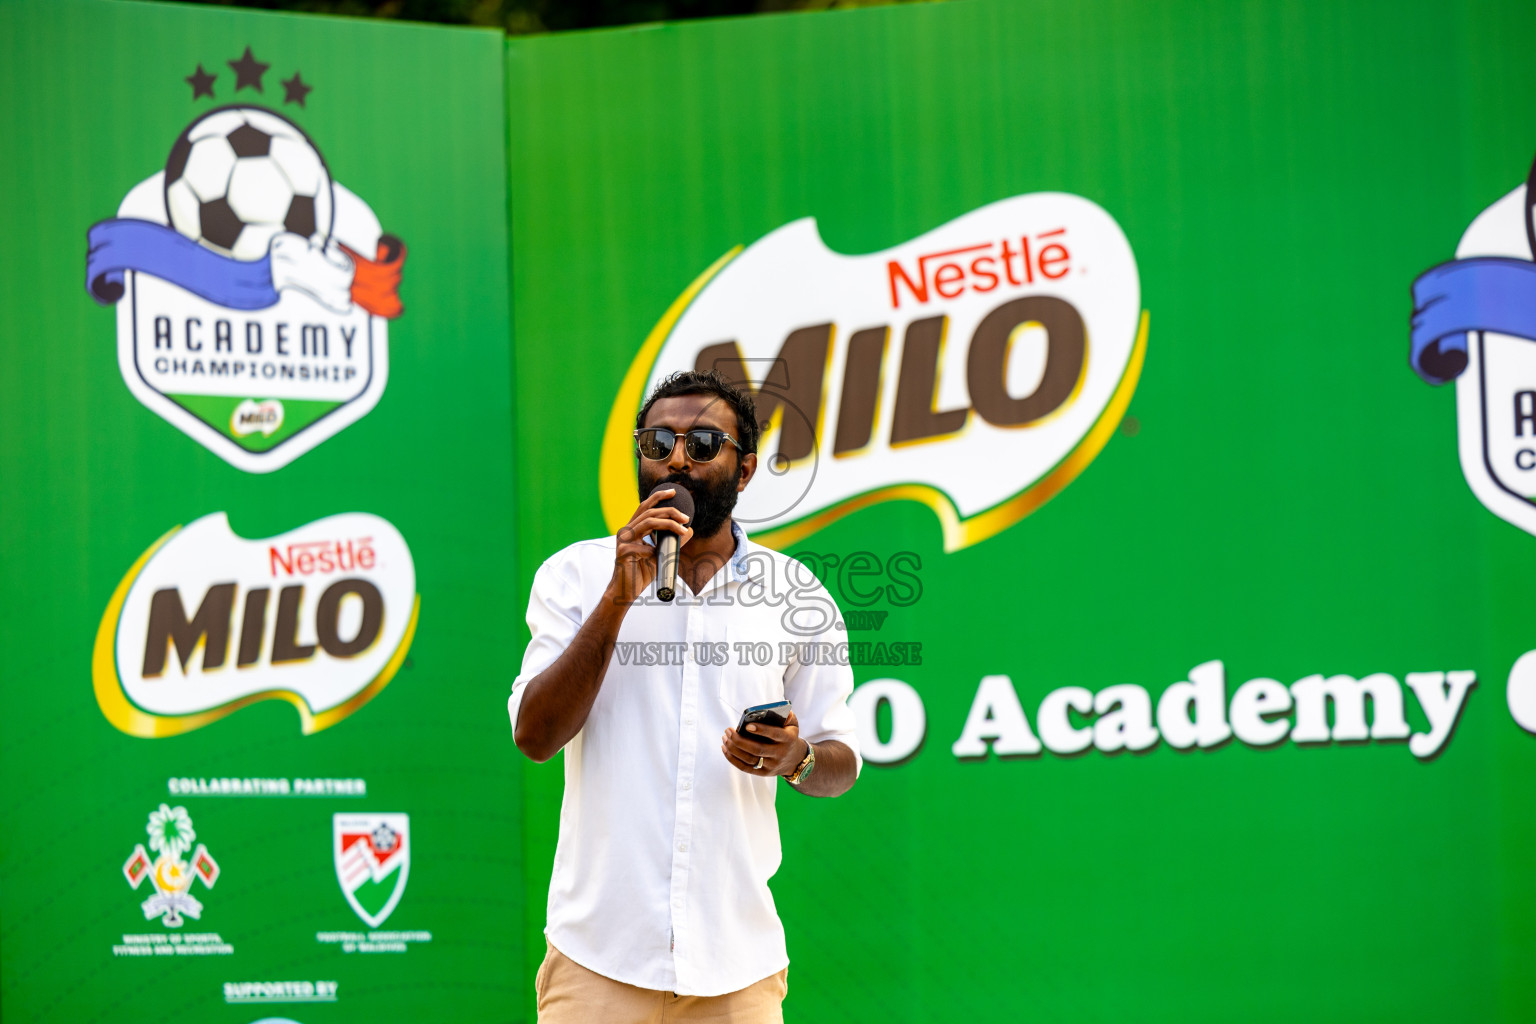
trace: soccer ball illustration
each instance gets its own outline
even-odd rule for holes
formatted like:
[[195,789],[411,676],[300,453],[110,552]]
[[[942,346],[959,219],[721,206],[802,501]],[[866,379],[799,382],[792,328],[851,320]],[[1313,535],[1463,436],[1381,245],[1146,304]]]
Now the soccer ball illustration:
[[330,236],[333,213],[332,182],[322,156],[303,131],[289,120],[268,110],[249,107],[228,107],[213,111],[192,123],[173,145],[165,170],[165,202],[170,224],[179,233],[220,254],[242,261],[257,261],[266,255],[273,237],[289,231],[322,245]]

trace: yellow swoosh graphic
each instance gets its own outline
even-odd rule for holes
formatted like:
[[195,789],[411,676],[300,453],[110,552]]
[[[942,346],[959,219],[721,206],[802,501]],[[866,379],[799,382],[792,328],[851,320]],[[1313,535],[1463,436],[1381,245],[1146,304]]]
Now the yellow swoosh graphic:
[[638,500],[633,441],[634,422],[643,400],[646,381],[663,344],[680,317],[707,283],[745,247],[737,245],[722,256],[689,285],[670,306],[648,335],[632,362],[622,382],[604,432],[600,453],[599,472],[600,501],[605,521],[610,532],[616,532],[628,522]]

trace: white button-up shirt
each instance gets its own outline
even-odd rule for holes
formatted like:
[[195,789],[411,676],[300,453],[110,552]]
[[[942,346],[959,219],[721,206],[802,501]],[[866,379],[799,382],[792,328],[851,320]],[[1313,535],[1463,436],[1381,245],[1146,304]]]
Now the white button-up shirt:
[[[776,973],[788,964],[784,935],[767,882],[782,861],[775,802],[780,780],[753,776],[731,767],[720,750],[720,738],[748,706],[790,699],[803,737],[813,743],[836,739],[859,753],[848,700],[854,679],[844,657],[825,657],[830,645],[845,643],[841,614],[829,593],[803,564],[748,540],[734,522],[735,554],[696,596],[679,576],[676,601],[660,603],[653,587],[628,610],[599,693],[583,727],[565,748],[565,788],[548,907],[546,936],[568,958],[606,977],[649,989],[704,996],[730,993]],[[508,704],[514,732],[526,684],[558,659],[602,597],[614,571],[615,539],[608,537],[575,543],[546,560],[535,576],[528,605],[529,644]],[[818,650],[780,645],[827,644]]]

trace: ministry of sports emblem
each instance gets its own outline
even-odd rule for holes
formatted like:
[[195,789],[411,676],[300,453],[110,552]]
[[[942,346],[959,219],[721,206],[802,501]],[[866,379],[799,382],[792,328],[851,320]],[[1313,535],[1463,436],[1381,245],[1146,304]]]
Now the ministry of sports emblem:
[[192,848],[197,837],[186,808],[179,806],[173,808],[163,803],[148,816],[149,852],[139,843],[123,867],[123,872],[131,887],[138,890],[147,879],[153,890],[141,905],[146,921],[160,916],[163,926],[181,928],[185,917],[199,920],[204,905],[190,893],[194,882],[200,879],[205,888],[213,888],[220,874],[219,866],[201,842]]
[[372,814],[338,814],[333,816],[333,851],[337,877],[347,902],[363,921],[373,928],[379,927],[397,907],[405,889],[410,869],[409,817],[402,813],[376,813]]
[[[195,117],[172,143],[165,165],[130,189],[114,217],[89,229],[86,289],[99,304],[117,306],[118,363],[126,385],[143,404],[232,465],[251,473],[279,469],[369,412],[382,396],[388,377],[388,322],[403,312],[398,290],[406,250],[401,240],[384,232],[369,205],[334,178],[317,145],[297,123],[274,109],[236,102]],[[236,89],[260,89],[267,66],[247,50],[242,60],[228,62],[238,75]],[[199,69],[189,80],[196,96],[213,96],[215,78]],[[303,105],[310,88],[296,75],[283,84],[289,101]]]
[[1424,380],[1433,385],[1456,381],[1458,447],[1462,471],[1475,496],[1494,514],[1529,533],[1536,534],[1536,169],[1533,165],[1528,181],[1505,195],[1475,218],[1458,245],[1455,259],[1427,270],[1414,283],[1410,365]]

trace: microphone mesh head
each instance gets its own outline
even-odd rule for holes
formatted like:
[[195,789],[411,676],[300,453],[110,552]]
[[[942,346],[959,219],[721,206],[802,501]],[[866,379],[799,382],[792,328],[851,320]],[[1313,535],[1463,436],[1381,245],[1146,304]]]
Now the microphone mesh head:
[[651,493],[675,487],[675,495],[659,502],[657,507],[669,507],[678,509],[691,518],[695,510],[693,496],[687,488],[678,483],[663,482],[654,487]]

